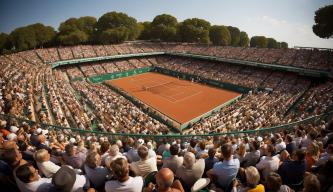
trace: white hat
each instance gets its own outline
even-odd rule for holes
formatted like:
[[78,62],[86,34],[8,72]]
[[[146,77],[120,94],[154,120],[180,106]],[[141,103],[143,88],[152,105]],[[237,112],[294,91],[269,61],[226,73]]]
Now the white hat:
[[15,133],[19,130],[19,128],[15,126],[10,126],[10,132]]
[[263,138],[260,136],[258,136],[257,139],[257,141],[261,142],[262,140],[263,142]]
[[14,140],[18,137],[17,136],[15,133],[11,133],[7,135],[7,139],[10,140]]
[[48,133],[48,130],[42,130],[42,134],[45,135],[49,134]]
[[41,130],[43,129],[39,128],[36,130],[37,134],[39,134],[43,131]]
[[69,142],[73,144],[74,143],[76,142],[75,138],[70,138]]
[[140,145],[144,144],[144,140],[140,138],[140,139],[137,140],[137,141]]

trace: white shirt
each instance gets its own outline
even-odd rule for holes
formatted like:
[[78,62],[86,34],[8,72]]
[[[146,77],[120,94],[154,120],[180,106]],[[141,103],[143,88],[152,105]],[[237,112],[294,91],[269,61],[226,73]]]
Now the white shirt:
[[56,165],[56,164],[50,161],[45,161],[47,162],[43,162],[41,163],[37,162],[37,164],[38,168],[45,177],[50,178],[60,169],[60,166]]
[[264,177],[264,179],[266,179],[270,172],[274,172],[278,170],[279,164],[280,161],[278,157],[274,156],[273,157],[263,156],[260,161],[256,166],[257,169],[262,171],[262,173]]
[[15,177],[16,183],[18,187],[21,192],[42,192],[47,191],[52,187],[51,180],[50,178],[39,178],[39,180],[34,182],[26,183],[22,182],[19,178]]
[[144,177],[150,173],[154,171],[157,171],[157,163],[155,158],[149,158],[145,160],[139,160],[141,161],[134,162],[130,164],[133,171],[138,175]]
[[120,182],[117,180],[113,180],[106,182],[105,187],[105,192],[140,192],[142,191],[143,183],[143,178],[138,176],[136,177],[129,177],[129,179],[128,180],[124,182]]

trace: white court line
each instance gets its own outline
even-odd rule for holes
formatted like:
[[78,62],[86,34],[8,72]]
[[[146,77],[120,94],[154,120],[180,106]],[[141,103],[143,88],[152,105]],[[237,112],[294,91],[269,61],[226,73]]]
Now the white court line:
[[181,99],[176,101],[177,102],[179,102],[187,99],[202,93],[202,91],[200,91],[196,93],[189,96],[187,96]]

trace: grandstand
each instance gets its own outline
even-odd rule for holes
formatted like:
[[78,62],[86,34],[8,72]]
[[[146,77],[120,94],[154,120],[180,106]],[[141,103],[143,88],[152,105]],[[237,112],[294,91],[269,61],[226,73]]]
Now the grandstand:
[[[306,170],[310,174],[315,173],[332,180],[333,145],[332,140],[333,88],[333,53],[331,49],[311,49],[307,48],[281,49],[219,46],[210,46],[198,44],[174,43],[129,42],[116,45],[81,45],[69,47],[56,47],[31,50],[0,56],[0,118],[2,161],[9,171],[15,170],[15,178],[6,178],[15,183],[8,183],[0,177],[1,186],[8,187],[8,191],[23,190],[25,185],[20,183],[23,177],[20,169],[26,160],[35,163],[44,179],[51,186],[50,180],[63,164],[71,165],[80,176],[86,175],[91,184],[89,187],[102,192],[113,167],[111,161],[122,161],[113,157],[127,158],[135,174],[148,180],[148,174],[157,171],[157,167],[168,167],[166,159],[183,151],[184,162],[193,157],[187,153],[194,152],[192,166],[197,166],[201,175],[194,182],[186,180],[186,176],[179,172],[181,164],[174,171],[185,191],[190,189],[198,179],[204,176],[211,179],[218,174],[209,172],[203,159],[226,156],[231,149],[238,162],[238,179],[248,179],[248,167],[257,168],[261,174],[260,182],[266,186],[267,181],[272,177],[271,172],[277,172],[283,185],[297,191],[302,190],[308,183],[304,176]],[[155,160],[154,169],[147,173],[141,173],[136,162],[146,161],[148,152]],[[284,178],[293,177],[285,171],[293,159],[304,166],[298,174],[289,181]],[[44,158],[39,159],[38,153],[50,153],[52,163],[57,171],[53,172],[43,166]],[[97,166],[103,170],[100,176],[103,181],[94,179],[91,173]],[[258,151],[259,155],[251,164],[247,158]],[[327,192],[332,189],[331,183],[321,188]],[[269,161],[276,167],[268,167],[265,163],[265,158],[273,161]],[[218,186],[226,189],[233,186],[230,178],[226,186]],[[207,107],[215,98],[221,99],[217,102]],[[157,103],[163,99],[168,102],[161,105]],[[130,82],[129,88],[121,85]],[[210,157],[213,149],[218,150]]]

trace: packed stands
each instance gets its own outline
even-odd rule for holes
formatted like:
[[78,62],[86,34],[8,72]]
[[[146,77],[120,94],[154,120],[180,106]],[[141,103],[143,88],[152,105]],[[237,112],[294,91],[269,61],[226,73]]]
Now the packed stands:
[[[153,191],[154,187],[160,190],[189,191],[204,181],[204,190],[223,191],[332,191],[333,141],[332,130],[333,83],[331,78],[311,78],[299,74],[215,61],[199,60],[191,58],[166,56],[142,57],[109,60],[64,66],[53,69],[50,63],[61,60],[81,59],[100,56],[152,52],[157,51],[187,53],[225,58],[332,72],[333,54],[331,50],[308,49],[269,49],[211,46],[190,44],[142,43],[127,43],[118,45],[83,45],[79,46],[39,49],[0,56],[0,168],[0,183],[3,191],[117,191],[121,188],[131,191]],[[202,78],[251,88],[250,92],[244,94],[240,100],[191,125],[179,135],[171,134],[172,130],[166,125],[156,120],[143,111],[150,107],[141,102],[142,107],[137,106],[104,84],[94,84],[88,81],[89,77],[143,68],[148,66],[153,66],[193,75]],[[64,175],[71,176],[64,180]]]

